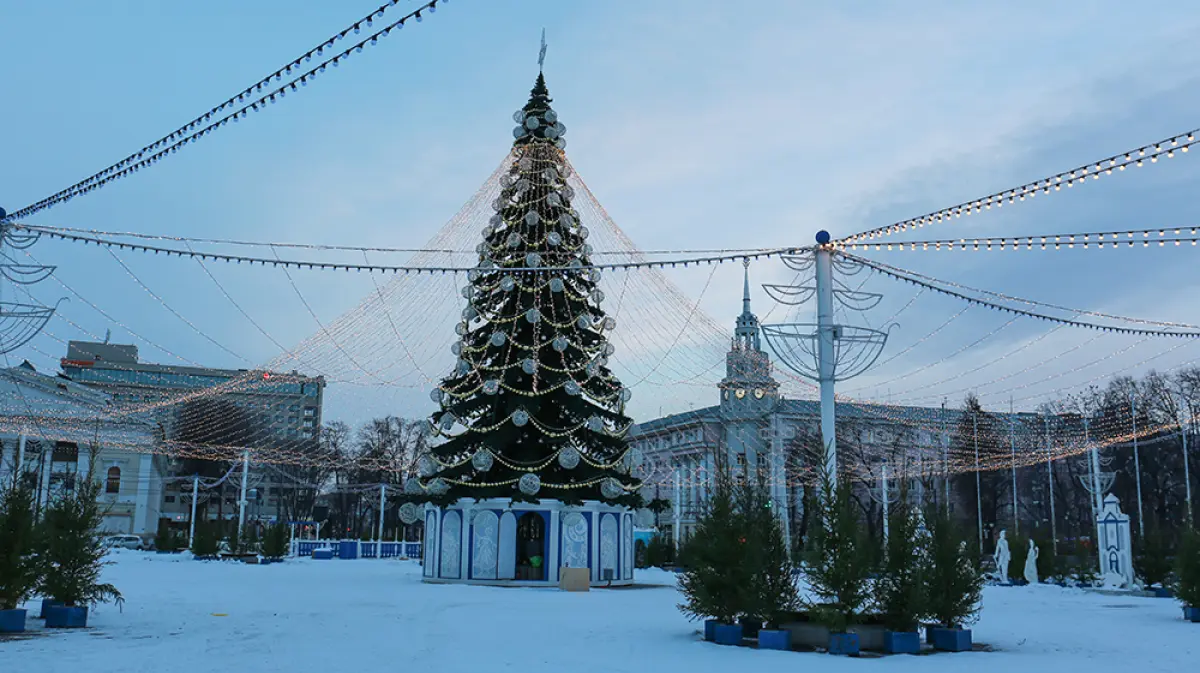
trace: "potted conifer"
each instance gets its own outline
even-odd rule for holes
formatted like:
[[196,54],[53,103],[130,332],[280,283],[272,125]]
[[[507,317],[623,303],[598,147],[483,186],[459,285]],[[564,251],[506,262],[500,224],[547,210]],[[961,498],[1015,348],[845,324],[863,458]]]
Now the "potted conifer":
[[1135,571],[1146,589],[1153,591],[1157,597],[1170,598],[1173,594],[1167,586],[1167,577],[1171,569],[1170,559],[1171,551],[1165,536],[1159,527],[1152,524],[1148,531],[1134,540],[1133,562]]
[[208,521],[197,521],[195,525],[195,531],[192,541],[191,549],[195,560],[217,560],[220,546],[216,524]]
[[743,634],[757,639],[759,649],[789,650],[791,632],[780,627],[785,615],[790,615],[797,605],[798,598],[795,582],[795,565],[791,560],[781,524],[773,506],[768,487],[763,478],[754,483],[748,483],[740,488],[737,499],[738,513],[743,521],[742,527],[746,541],[745,575],[749,583],[746,588],[748,595],[747,616],[743,617],[743,626],[749,623],[755,632]]
[[[916,654],[920,652],[919,621],[925,610],[925,594],[924,575],[928,557],[929,536],[916,509],[901,505],[889,515],[889,534],[879,575],[875,582],[875,600],[886,628],[883,640],[884,652],[896,654]],[[899,502],[905,502],[903,491]]]
[[97,534],[103,520],[103,512],[98,502],[100,483],[92,478],[77,478],[75,489],[54,499],[43,515],[41,594],[61,604],[46,608],[46,626],[52,628],[86,627],[89,606],[108,601],[123,602],[122,594],[112,584],[100,582],[100,574],[106,563],[102,560],[106,551]]
[[679,589],[685,600],[677,607],[691,619],[705,619],[705,639],[719,644],[740,645],[742,641],[742,627],[737,621],[739,616],[746,614],[748,581],[746,577],[746,539],[741,528],[742,520],[737,514],[730,480],[724,470],[719,469],[714,484],[713,495],[693,534],[684,545],[680,555],[687,558],[686,568],[679,576]]
[[1195,623],[1200,622],[1200,533],[1194,530],[1188,530],[1185,534],[1176,559],[1176,570],[1175,595],[1183,605],[1184,618]]
[[272,563],[281,562],[288,552],[289,540],[289,532],[287,526],[282,523],[275,523],[268,526],[264,534],[262,544],[262,551],[263,559],[261,563]]
[[955,652],[971,650],[971,630],[962,628],[978,614],[984,578],[976,563],[967,550],[966,541],[960,534],[950,513],[943,507],[936,510],[931,522],[928,571],[925,575],[925,598],[926,614],[937,623],[929,628],[930,640],[936,649]]
[[860,524],[857,507],[851,501],[851,486],[848,479],[842,479],[835,489],[828,474],[823,474],[816,519],[810,533],[803,571],[812,593],[818,599],[807,606],[816,621],[828,629],[828,651],[832,654],[858,655],[860,645],[858,635],[848,631],[849,627],[861,619],[861,613],[870,598],[869,576],[873,569],[869,543]]
[[13,482],[0,491],[0,633],[22,632],[25,628],[26,610],[20,607],[38,586],[41,572],[35,536],[33,491],[21,480],[14,478]]

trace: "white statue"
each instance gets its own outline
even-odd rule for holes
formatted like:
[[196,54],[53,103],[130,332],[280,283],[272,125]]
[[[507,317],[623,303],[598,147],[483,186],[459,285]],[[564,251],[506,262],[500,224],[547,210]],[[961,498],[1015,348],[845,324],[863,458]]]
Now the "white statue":
[[1029,549],[1024,568],[1024,575],[1025,579],[1029,584],[1034,585],[1038,584],[1039,580],[1037,568],[1037,562],[1039,551],[1034,541],[1030,538],[1029,545]]
[[998,539],[994,556],[994,561],[996,565],[996,576],[1001,583],[1009,583],[1008,567],[1011,556],[1008,542],[1006,538],[1006,530],[1001,530]]

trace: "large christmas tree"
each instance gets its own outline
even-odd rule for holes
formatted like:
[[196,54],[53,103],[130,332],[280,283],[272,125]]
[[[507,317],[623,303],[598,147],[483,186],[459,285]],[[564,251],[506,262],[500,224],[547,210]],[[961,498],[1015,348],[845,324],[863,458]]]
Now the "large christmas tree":
[[539,74],[528,103],[513,116],[517,123],[511,167],[501,180],[502,188],[479,248],[479,262],[462,294],[468,302],[456,331],[462,338],[451,347],[458,360],[454,370],[431,395],[441,408],[430,419],[430,430],[437,438],[419,465],[420,477],[409,482],[407,492],[442,506],[463,498],[503,498],[531,502],[550,498],[574,505],[590,499],[633,507],[639,505],[638,480],[629,475],[625,434],[632,422],[623,412],[630,395],[607,367],[614,349],[607,337],[617,324],[601,310],[600,271],[591,267],[588,233],[571,203],[575,191],[566,182],[571,170],[563,152],[565,127],[553,109],[543,76]]

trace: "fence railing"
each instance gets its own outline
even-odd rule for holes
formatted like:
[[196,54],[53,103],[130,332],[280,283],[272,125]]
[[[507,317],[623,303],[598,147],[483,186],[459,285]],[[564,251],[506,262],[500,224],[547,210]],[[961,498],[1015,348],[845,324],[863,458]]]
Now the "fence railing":
[[422,543],[418,541],[392,542],[375,542],[348,540],[292,540],[291,556],[311,557],[314,550],[327,548],[332,550],[333,557],[350,559],[363,558],[420,558],[422,551]]

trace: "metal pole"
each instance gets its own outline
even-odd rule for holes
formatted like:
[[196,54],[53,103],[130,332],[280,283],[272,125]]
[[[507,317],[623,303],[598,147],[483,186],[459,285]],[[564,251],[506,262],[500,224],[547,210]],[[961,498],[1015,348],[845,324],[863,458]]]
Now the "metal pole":
[[1045,421],[1047,460],[1050,514],[1052,535],[1052,547],[1056,555],[1057,553],[1057,541],[1056,522],[1054,492],[1054,482],[1053,459],[1051,446],[1049,420],[1048,414],[1043,421]]
[[[382,543],[384,539],[384,514],[386,503],[386,484],[380,484],[380,491],[379,519],[378,526],[378,542]],[[382,558],[381,551],[378,558]]]
[[889,534],[889,491],[888,464],[886,458],[882,464],[881,498],[883,517],[883,540],[884,548],[887,549]]
[[1144,520],[1139,448],[1137,430],[1135,397],[1131,391],[1130,399],[1132,428],[1133,436],[1133,449],[1135,461],[1135,476],[1138,511],[1139,537],[1144,538]]
[[981,479],[980,474],[978,440],[977,411],[973,411],[973,435],[975,466],[975,472],[977,503],[977,518],[979,545],[979,554],[983,555],[983,539],[982,516],[981,493]]
[[196,514],[198,494],[198,474],[193,476],[192,497],[190,512],[188,545],[190,549],[193,545],[195,532]]
[[946,400],[944,399],[942,403],[941,419],[942,429],[942,452],[943,474],[944,506],[948,508],[950,500],[950,480],[948,464],[948,450],[949,438],[946,429],[946,421],[945,414]]
[[679,468],[677,464],[674,469],[673,510],[673,536],[674,547],[677,553],[680,545],[681,531],[681,488]]
[[817,237],[819,243],[815,255],[815,279],[818,316],[818,354],[822,444],[825,452],[825,468],[831,487],[836,488],[837,480],[837,451],[835,429],[835,416],[834,369],[835,357],[834,346],[835,336],[832,275],[832,250],[827,246],[828,232],[820,232]]
[[25,452],[26,441],[26,437],[23,433],[19,435],[15,465],[16,475],[20,475],[23,467],[23,456]]
[[1010,396],[1010,445],[1012,485],[1013,522],[1014,530],[1014,536],[1019,535],[1018,496],[1017,485],[1016,462],[1015,440],[1013,402]]
[[244,529],[246,508],[247,504],[248,468],[248,450],[243,452],[242,480],[240,491],[238,536],[244,535]]
[[1181,413],[1180,428],[1182,441],[1184,472],[1186,502],[1187,508],[1187,515],[1186,519],[1191,525],[1193,522],[1193,515],[1192,494],[1190,480],[1188,451],[1187,434],[1187,430]]
[[1100,485],[1100,465],[1098,451],[1090,442],[1090,419],[1085,415],[1084,419],[1085,439],[1085,445],[1090,445],[1089,452],[1093,490],[1093,502],[1095,531],[1096,533],[1095,542],[1097,553],[1097,563],[1099,564],[1100,574],[1103,575],[1103,566],[1099,549],[1100,539],[1100,526],[1099,517],[1103,507],[1103,498]]

